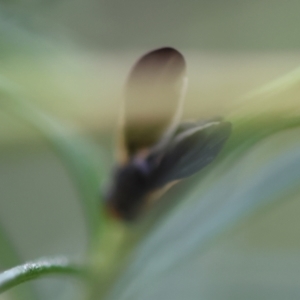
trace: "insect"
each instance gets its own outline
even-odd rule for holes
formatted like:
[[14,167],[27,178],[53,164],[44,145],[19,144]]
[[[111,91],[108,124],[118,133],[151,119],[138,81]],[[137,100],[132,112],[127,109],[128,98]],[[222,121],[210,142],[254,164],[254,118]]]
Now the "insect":
[[150,52],[141,57],[134,66],[129,75],[125,88],[125,98],[119,133],[119,151],[118,156],[119,164],[115,169],[110,188],[106,196],[106,205],[113,214],[124,220],[135,220],[145,208],[149,202],[168,186],[178,181],[194,174],[203,168],[216,158],[231,133],[231,124],[219,118],[195,122],[185,122],[179,123],[182,111],[187,81],[185,60],[182,54],[173,48],[165,47]]

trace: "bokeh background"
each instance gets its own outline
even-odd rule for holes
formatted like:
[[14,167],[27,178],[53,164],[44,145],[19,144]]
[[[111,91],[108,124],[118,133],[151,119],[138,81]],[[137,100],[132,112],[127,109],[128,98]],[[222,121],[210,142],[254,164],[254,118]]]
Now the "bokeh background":
[[[25,96],[37,106],[64,123],[75,125],[78,131],[96,141],[101,147],[104,174],[108,172],[112,164],[113,138],[117,120],[123,85],[129,69],[136,59],[145,52],[161,46],[172,46],[179,49],[186,57],[190,82],[184,113],[185,118],[198,118],[219,115],[227,116],[244,105],[239,98],[252,90],[300,66],[299,1],[259,0],[248,1],[226,0],[177,1],[165,0],[142,1],[134,0],[112,0],[108,1],[92,0],[17,0],[7,1],[1,0],[0,5],[0,75],[19,86]],[[64,254],[80,257],[86,249],[86,228],[80,207],[76,200],[77,194],[64,167],[37,132],[20,121],[0,111],[0,219],[25,261],[48,255]],[[299,198],[295,195],[294,199],[267,211],[244,224],[218,242],[194,267],[196,277],[198,268],[204,269],[205,276],[197,281],[183,280],[183,284],[192,291],[195,284],[201,284],[204,299],[297,299],[300,292],[298,280],[300,274],[299,243],[300,239],[299,222],[300,207]],[[37,291],[46,299],[62,299],[67,293],[78,293],[77,284],[71,281],[67,283],[52,279],[44,279],[36,284]],[[269,141],[269,148],[284,142],[284,137]],[[294,132],[296,139],[299,132]]]

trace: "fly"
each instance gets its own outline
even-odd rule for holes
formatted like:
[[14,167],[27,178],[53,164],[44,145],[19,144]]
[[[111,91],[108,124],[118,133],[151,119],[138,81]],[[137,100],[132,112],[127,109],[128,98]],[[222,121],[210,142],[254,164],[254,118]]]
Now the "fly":
[[196,173],[215,159],[223,147],[231,132],[231,124],[219,118],[195,122],[180,122],[187,83],[185,59],[181,53],[171,47],[165,47],[150,52],[141,57],[134,66],[129,75],[125,88],[125,98],[118,136],[118,165],[115,170],[110,188],[106,196],[106,203],[109,210],[115,215],[124,220],[135,220],[151,200],[174,183]]

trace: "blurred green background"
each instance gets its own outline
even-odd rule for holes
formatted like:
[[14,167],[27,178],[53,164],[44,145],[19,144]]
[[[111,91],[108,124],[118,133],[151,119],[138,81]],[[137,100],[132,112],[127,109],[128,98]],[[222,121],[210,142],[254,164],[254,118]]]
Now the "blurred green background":
[[[156,47],[171,46],[178,48],[186,57],[190,82],[184,114],[187,119],[219,115],[228,115],[243,107],[240,96],[296,68],[300,63],[299,13],[300,1],[259,0],[248,1],[226,0],[177,1],[165,0],[144,1],[132,0],[128,1],[66,0],[45,1],[33,0],[1,0],[0,5],[0,74],[20,87],[25,95],[37,106],[66,124],[75,124],[80,133],[96,140],[102,146],[103,166],[106,175],[112,164],[113,138],[124,81],[132,64],[141,54]],[[19,251],[24,261],[47,255],[64,254],[81,257],[86,249],[86,232],[84,220],[70,178],[60,162],[36,131],[4,112],[0,112],[0,219]],[[300,209],[299,197],[295,196],[293,200],[259,215],[222,239],[194,267],[196,277],[198,268],[203,268],[205,276],[196,280],[183,279],[181,288],[190,289],[189,300],[197,298],[192,292],[200,282],[204,299],[298,299],[300,291],[298,280],[300,273],[299,217]],[[35,285],[44,299],[61,299],[68,293],[76,293],[75,284],[46,279]],[[284,137],[270,142],[269,149],[284,142]],[[153,291],[159,291],[160,287],[158,282]],[[287,102],[287,106],[296,104]]]

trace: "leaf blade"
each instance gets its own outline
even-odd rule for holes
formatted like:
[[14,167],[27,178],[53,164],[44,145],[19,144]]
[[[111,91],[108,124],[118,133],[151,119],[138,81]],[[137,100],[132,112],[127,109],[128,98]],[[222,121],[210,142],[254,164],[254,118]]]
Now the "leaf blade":
[[22,283],[46,276],[52,274],[61,275],[80,276],[84,274],[84,270],[77,266],[64,257],[58,257],[49,259],[43,259],[33,262],[29,262],[25,264],[15,267],[0,273],[0,294]]

